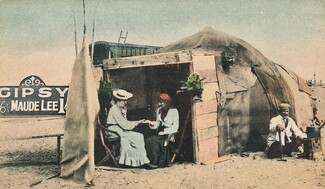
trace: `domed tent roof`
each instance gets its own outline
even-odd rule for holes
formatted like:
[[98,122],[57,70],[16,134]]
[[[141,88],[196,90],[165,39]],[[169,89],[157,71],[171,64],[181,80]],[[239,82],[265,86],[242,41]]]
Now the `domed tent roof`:
[[222,32],[215,30],[210,27],[206,27],[201,31],[195,34],[182,39],[175,42],[161,49],[159,52],[163,53],[164,52],[170,52],[193,49],[198,50],[212,50],[223,51],[231,49],[229,48],[237,47],[237,50],[245,50],[245,54],[243,54],[246,59],[249,58],[251,61],[255,66],[260,66],[271,62],[266,58],[257,50],[252,46],[246,42],[240,39]]
[[[290,87],[282,78],[278,69],[277,64],[273,62],[268,59],[261,53],[251,45],[243,40],[225,33],[215,30],[210,27],[206,27],[201,31],[197,33],[179,40],[161,49],[158,53],[172,52],[186,50],[209,50],[222,51],[235,50],[241,66],[250,66],[260,81],[267,93],[271,106],[271,110],[273,114],[277,114],[277,101],[286,101],[290,103],[290,104],[294,104],[291,91],[286,89],[289,89]],[[311,94],[310,90],[300,77],[293,72],[291,70],[290,73],[296,80],[300,90],[305,92]]]
[[[242,150],[261,150],[265,149],[266,138],[268,134],[268,122],[271,117],[278,115],[278,105],[282,102],[286,102],[290,104],[292,108],[291,115],[298,123],[298,125],[311,116],[311,108],[309,99],[310,93],[309,89],[303,80],[293,72],[281,65],[273,62],[268,59],[256,49],[245,41],[230,35],[215,30],[210,27],[208,27],[195,34],[177,41],[161,49],[159,53],[175,52],[186,50],[197,50],[222,51],[226,57],[226,52],[232,53],[235,58],[228,70],[223,61],[216,61],[217,75],[219,86],[218,108],[219,143],[220,153],[225,154]],[[251,80],[246,78],[251,75],[255,78]],[[227,94],[234,94],[228,97]],[[236,91],[233,86],[237,87]]]

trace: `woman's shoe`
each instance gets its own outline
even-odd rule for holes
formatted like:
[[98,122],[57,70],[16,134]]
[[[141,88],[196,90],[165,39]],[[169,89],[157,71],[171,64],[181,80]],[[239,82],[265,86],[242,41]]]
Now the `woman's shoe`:
[[174,164],[171,163],[169,165],[168,163],[166,167],[170,167]]
[[158,168],[157,167],[157,165],[154,165],[149,163],[147,164],[146,165],[145,163],[144,168],[150,170]]

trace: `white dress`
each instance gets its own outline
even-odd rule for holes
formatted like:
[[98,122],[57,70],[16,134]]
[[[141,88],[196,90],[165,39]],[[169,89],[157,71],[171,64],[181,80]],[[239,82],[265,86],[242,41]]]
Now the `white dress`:
[[145,148],[144,137],[141,133],[130,131],[137,125],[137,121],[128,121],[124,114],[123,116],[121,109],[117,105],[113,105],[110,110],[107,119],[107,124],[110,130],[117,132],[120,135],[121,139],[120,155],[119,160],[119,164],[127,165],[128,166],[137,167],[146,164],[150,162],[147,156]]

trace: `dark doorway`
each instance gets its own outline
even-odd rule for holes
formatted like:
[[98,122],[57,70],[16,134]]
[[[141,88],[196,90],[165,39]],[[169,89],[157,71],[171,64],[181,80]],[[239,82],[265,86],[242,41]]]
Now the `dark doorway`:
[[[107,70],[106,72],[108,80],[109,80],[114,88],[122,88],[134,94],[134,96],[128,101],[128,111],[127,116],[129,120],[135,120],[146,119],[155,120],[155,112],[158,102],[158,95],[161,93],[168,93],[172,98],[177,109],[178,109],[180,117],[180,122],[179,135],[176,136],[176,140],[173,146],[180,149],[181,154],[183,154],[184,158],[176,157],[176,161],[184,161],[193,162],[193,146],[192,133],[191,102],[190,95],[180,90],[183,81],[186,81],[190,73],[190,64],[184,63],[185,64],[180,64],[152,66],[145,67],[127,68]],[[181,139],[183,143],[180,143]]]

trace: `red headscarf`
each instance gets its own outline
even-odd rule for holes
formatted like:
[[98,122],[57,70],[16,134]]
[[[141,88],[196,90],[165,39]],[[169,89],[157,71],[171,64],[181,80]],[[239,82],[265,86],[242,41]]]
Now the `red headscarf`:
[[162,93],[159,95],[162,100],[163,100],[165,104],[165,108],[160,109],[161,118],[164,119],[166,116],[169,109],[174,107],[172,101],[171,97],[166,93]]
[[171,97],[166,93],[162,93],[159,95],[162,100],[163,100],[166,105],[166,109],[174,108],[174,107]]

